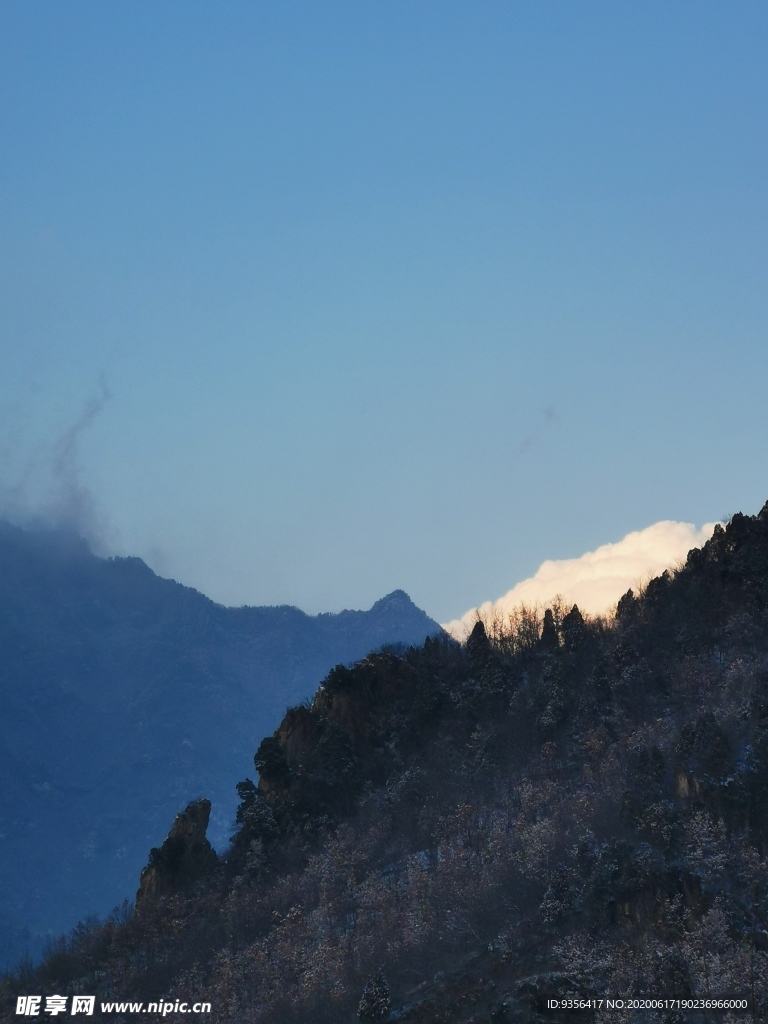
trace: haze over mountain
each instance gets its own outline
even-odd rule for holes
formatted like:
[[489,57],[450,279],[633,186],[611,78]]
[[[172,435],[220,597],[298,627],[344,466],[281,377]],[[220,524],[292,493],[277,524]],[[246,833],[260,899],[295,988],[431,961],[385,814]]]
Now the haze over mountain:
[[0,521],[0,774],[5,803],[0,833],[0,965],[18,955],[30,937],[62,930],[92,912],[104,913],[134,891],[147,849],[164,838],[168,822],[187,802],[203,793],[213,801],[212,839],[220,847],[229,837],[236,803],[235,784],[252,770],[253,745],[276,725],[285,708],[308,697],[333,664],[352,661],[387,643],[419,644],[441,629],[400,590],[381,599],[369,610],[310,616],[293,607],[227,608],[174,581],[158,577],[138,558],[99,559],[76,535],[62,531],[28,531]]

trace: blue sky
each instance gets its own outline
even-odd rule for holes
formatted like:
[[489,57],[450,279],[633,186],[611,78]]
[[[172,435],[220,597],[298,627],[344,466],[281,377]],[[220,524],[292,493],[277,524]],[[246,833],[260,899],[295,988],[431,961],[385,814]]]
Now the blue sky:
[[41,3],[0,5],[0,346],[0,496],[9,514],[47,513],[77,521],[103,553],[140,554],[156,569],[227,603],[294,604],[312,612],[364,606],[398,586],[441,621],[503,593],[547,559],[572,558],[663,519],[703,524],[738,510],[755,513],[767,497],[768,261],[768,7],[757,3],[298,3]]

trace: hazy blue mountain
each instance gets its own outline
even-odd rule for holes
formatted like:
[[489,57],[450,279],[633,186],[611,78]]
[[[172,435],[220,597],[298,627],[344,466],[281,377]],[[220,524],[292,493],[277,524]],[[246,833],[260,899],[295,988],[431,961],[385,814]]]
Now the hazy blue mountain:
[[0,776],[4,806],[0,823],[0,968],[22,950],[27,933],[59,932],[89,913],[103,913],[127,896],[133,897],[148,848],[161,842],[175,813],[200,794],[212,800],[211,839],[220,846],[229,836],[236,799],[235,782],[254,773],[252,755],[260,738],[273,730],[287,706],[308,697],[333,664],[350,662],[387,643],[419,643],[441,629],[400,590],[381,599],[369,610],[310,616],[291,606],[224,608],[192,589],[157,576],[138,558],[99,559],[77,538],[57,533],[31,532],[0,522]]

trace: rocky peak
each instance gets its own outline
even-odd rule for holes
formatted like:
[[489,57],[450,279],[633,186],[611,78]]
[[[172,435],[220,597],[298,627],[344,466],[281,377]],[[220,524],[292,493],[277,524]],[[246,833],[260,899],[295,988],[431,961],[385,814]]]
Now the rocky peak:
[[218,862],[216,854],[206,837],[211,808],[210,800],[202,798],[191,803],[177,815],[168,836],[160,848],[153,848],[150,852],[149,863],[141,872],[139,889],[136,898],[137,911],[150,900],[188,888],[212,870]]

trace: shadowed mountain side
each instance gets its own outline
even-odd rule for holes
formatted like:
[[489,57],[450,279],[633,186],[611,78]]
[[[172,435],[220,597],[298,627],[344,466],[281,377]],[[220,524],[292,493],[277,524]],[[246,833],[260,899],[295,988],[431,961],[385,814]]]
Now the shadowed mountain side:
[[[310,616],[293,607],[228,609],[173,581],[159,578],[138,558],[100,559],[77,537],[57,533],[29,532],[0,522],[0,767],[5,807],[0,829],[0,867],[4,881],[0,915],[12,927],[43,933],[62,930],[90,912],[105,912],[133,891],[148,848],[163,840],[170,818],[203,792],[213,803],[210,833],[213,845],[222,845],[230,833],[236,801],[234,784],[251,770],[254,744],[279,721],[286,705],[305,699],[334,664],[350,662],[387,643],[419,643],[440,629],[399,590],[380,600],[369,610]],[[14,942],[5,962],[21,948]]]

